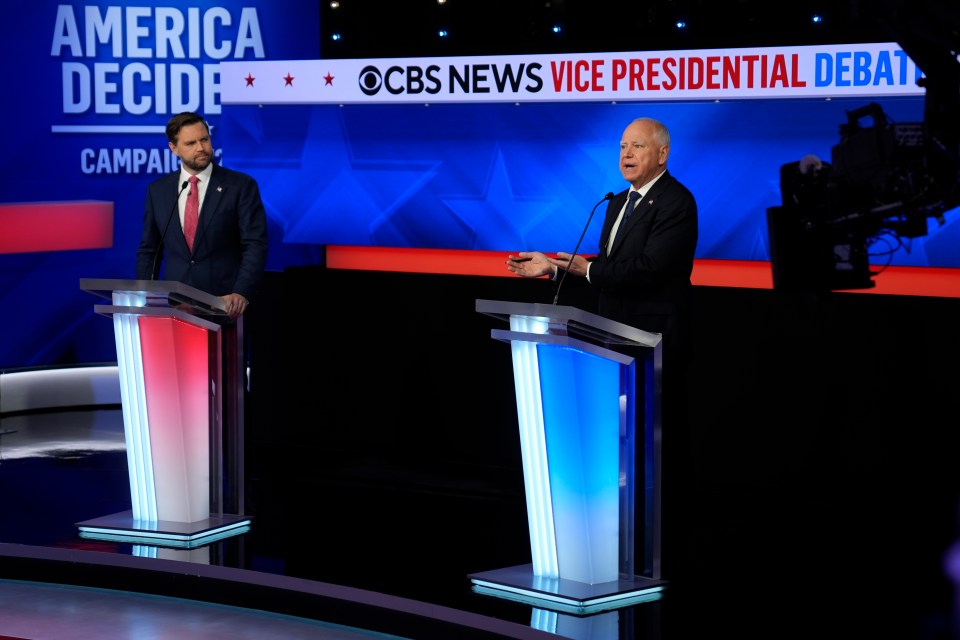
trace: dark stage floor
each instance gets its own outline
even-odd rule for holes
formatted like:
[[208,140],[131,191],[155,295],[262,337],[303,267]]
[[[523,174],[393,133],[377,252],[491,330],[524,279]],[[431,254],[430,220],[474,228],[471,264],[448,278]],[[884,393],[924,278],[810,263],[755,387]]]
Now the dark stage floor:
[[[193,551],[160,550],[79,538],[75,523],[130,508],[120,409],[102,409],[5,416],[0,421],[0,542],[128,556],[205,565],[213,564],[352,587],[473,613],[580,640],[667,639],[718,635],[740,637],[869,637],[935,639],[955,637],[954,591],[944,569],[956,528],[934,495],[911,495],[917,483],[891,469],[886,486],[857,486],[855,478],[843,489],[828,490],[818,481],[793,486],[710,482],[700,489],[693,534],[695,553],[690,575],[669,585],[660,600],[588,617],[558,614],[472,592],[468,574],[529,562],[522,488],[512,469],[493,479],[488,470],[445,469],[442,465],[385,456],[317,455],[315,467],[253,465],[246,488],[254,527],[246,534]],[[0,580],[0,635],[21,638],[132,638],[159,637],[354,638],[358,632],[303,619],[157,598],[139,601],[130,594],[106,602],[102,593]]]

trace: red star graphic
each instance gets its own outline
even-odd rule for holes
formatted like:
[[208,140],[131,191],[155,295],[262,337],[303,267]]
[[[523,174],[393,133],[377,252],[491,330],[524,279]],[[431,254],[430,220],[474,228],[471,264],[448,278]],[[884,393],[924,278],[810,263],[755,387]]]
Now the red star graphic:
[[329,72],[323,77],[325,81],[325,86],[328,85],[332,86],[333,81],[334,77]]
[[245,78],[246,84],[246,86],[253,86],[255,78],[250,74],[248,72],[248,76]]
[[285,86],[292,86],[294,78],[293,76],[289,74],[289,71],[288,73],[284,78],[285,82]]

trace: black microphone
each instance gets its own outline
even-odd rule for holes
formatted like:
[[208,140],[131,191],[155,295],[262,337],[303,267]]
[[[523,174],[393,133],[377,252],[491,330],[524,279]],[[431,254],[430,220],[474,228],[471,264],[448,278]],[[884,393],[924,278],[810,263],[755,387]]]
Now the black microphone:
[[580,237],[570,257],[558,284],[555,293],[553,304],[556,305],[558,301],[560,290],[575,256],[585,235],[596,209],[600,204],[613,198],[615,194],[609,191],[601,200],[596,203],[591,211]]
[[151,272],[151,280],[156,280],[158,275],[158,260],[163,248],[165,236],[174,217],[175,213],[178,214],[178,209],[179,199],[185,189],[189,186],[189,182],[185,180],[182,184],[167,222],[162,233],[154,259]]

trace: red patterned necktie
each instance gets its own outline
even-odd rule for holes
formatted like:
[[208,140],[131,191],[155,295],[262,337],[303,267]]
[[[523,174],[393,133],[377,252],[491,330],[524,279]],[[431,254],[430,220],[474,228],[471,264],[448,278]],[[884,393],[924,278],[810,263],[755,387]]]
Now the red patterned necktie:
[[189,178],[190,188],[184,210],[184,220],[183,227],[184,233],[189,249],[193,251],[194,240],[198,224],[199,207],[198,180],[197,176],[192,176]]

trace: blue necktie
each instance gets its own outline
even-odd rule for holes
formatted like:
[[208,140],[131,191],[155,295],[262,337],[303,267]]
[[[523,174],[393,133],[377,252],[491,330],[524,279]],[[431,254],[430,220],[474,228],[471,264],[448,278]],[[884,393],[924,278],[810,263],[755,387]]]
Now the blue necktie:
[[628,196],[628,202],[627,207],[624,213],[624,220],[628,219],[634,211],[636,204],[640,197],[639,192],[635,191],[631,191]]
[[616,238],[624,224],[625,224],[633,212],[640,195],[637,191],[630,191],[628,195],[628,201],[622,217],[618,225],[613,230],[609,238],[606,249],[608,256],[612,249]]

